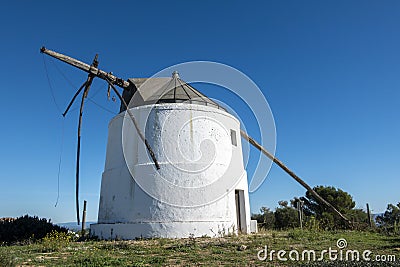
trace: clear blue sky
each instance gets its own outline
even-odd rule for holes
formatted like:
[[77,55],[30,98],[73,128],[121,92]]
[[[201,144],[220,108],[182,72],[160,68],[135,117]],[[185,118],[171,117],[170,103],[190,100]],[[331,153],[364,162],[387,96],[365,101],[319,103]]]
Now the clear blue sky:
[[[62,132],[62,118],[51,96],[43,61],[39,48],[43,45],[87,62],[91,61],[95,53],[99,53],[100,67],[123,77],[147,77],[164,68],[182,62],[196,60],[209,60],[228,64],[247,74],[262,90],[274,114],[277,132],[277,156],[311,185],[332,185],[349,192],[362,209],[368,201],[374,213],[385,211],[387,203],[399,203],[400,173],[400,140],[400,1],[261,1],[250,4],[243,1],[202,1],[195,5],[192,1],[62,1],[7,1],[0,10],[1,39],[0,46],[1,106],[0,157],[0,217],[27,214],[50,218],[56,222],[75,221],[74,198],[74,180],[77,110],[72,111],[65,120],[64,143],[60,181],[60,197],[58,206],[54,207],[57,196],[57,174]],[[88,220],[96,220],[101,177],[104,165],[108,122],[113,115],[88,101],[83,125],[81,185],[81,200],[88,199]],[[278,201],[304,195],[305,190],[277,167],[273,167],[267,178],[259,190],[250,195],[252,211],[257,212],[261,206],[276,207]],[[46,56],[45,60],[57,104],[64,109],[76,89],[85,80],[86,74]],[[95,102],[116,113],[119,104],[106,101],[106,84],[96,80],[90,93]],[[214,91],[211,96],[223,100],[225,96]],[[76,86],[71,86],[60,73],[58,69]]]

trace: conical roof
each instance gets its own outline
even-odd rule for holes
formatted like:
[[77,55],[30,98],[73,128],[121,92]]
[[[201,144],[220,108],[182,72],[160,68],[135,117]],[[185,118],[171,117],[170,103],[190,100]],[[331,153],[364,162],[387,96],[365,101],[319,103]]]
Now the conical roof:
[[220,109],[226,110],[193,87],[179,78],[179,74],[175,71],[170,78],[132,78],[127,80],[136,86],[137,92],[129,104],[129,108],[145,105],[167,103],[179,103],[196,104],[210,106]]

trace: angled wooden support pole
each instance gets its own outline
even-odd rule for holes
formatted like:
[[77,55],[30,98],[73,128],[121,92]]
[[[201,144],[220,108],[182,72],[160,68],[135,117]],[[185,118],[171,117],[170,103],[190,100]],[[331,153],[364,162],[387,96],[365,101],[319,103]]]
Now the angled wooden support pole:
[[242,129],[241,131],[241,136],[270,159],[280,167],[287,173],[295,180],[299,183],[313,195],[318,201],[326,206],[341,218],[350,226],[352,226],[352,224],[350,220],[336,209],[336,208],[324,199],[314,190],[306,183],[299,177],[287,167],[278,159],[275,157],[259,144],[252,138],[246,134]]

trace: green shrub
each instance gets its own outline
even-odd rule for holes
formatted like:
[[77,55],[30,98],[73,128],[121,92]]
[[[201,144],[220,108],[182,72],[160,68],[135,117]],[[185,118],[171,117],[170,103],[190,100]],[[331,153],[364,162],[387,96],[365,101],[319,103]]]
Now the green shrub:
[[321,229],[319,221],[314,217],[316,216],[311,216],[307,217],[305,222],[304,223],[304,228],[309,230],[312,231],[320,231]]
[[45,237],[49,233],[53,231],[62,232],[68,232],[68,229],[52,224],[49,220],[45,219],[41,219],[37,217],[33,217],[26,215],[11,221],[0,221],[0,243],[10,244],[13,243],[24,243],[39,240]]
[[53,231],[52,232],[47,234],[41,241],[42,246],[41,249],[42,252],[52,252],[59,251],[63,248],[67,247],[70,242],[76,241],[78,237],[72,232],[67,232],[69,233]]
[[294,208],[285,206],[276,209],[275,214],[275,228],[278,229],[288,229],[292,228],[299,227],[298,212]]

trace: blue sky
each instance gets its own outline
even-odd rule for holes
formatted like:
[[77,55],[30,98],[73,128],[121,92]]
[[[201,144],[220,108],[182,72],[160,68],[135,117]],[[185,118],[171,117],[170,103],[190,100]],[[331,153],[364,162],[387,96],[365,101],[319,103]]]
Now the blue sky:
[[[123,77],[147,77],[173,64],[196,60],[208,60],[227,64],[247,74],[262,90],[274,114],[277,133],[277,156],[311,185],[332,185],[349,192],[361,209],[368,202],[375,213],[384,211],[387,204],[399,202],[400,117],[400,1],[257,1],[250,4],[243,1],[202,1],[196,4],[191,1],[147,1],[143,3],[131,1],[114,1],[111,7],[108,1],[9,1],[1,6],[0,17],[2,39],[0,43],[1,108],[0,155],[0,217],[27,214],[50,218],[56,222],[73,221],[75,217],[74,202],[74,180],[77,110],[73,110],[64,121],[52,99],[44,65],[45,61],[57,105],[63,110],[76,89],[86,78],[85,73],[41,55],[38,50],[42,45],[90,63],[95,53],[99,53],[100,68]],[[108,122],[118,110],[118,104],[106,99],[106,84],[96,80],[90,92],[93,101],[111,111],[105,111],[92,102],[87,102],[82,132],[81,200],[88,199],[88,220],[96,220],[101,177],[104,166]],[[276,207],[278,201],[304,195],[305,190],[275,165],[262,186],[250,196],[252,212],[257,212],[261,206]],[[59,204],[54,208],[57,197],[57,171],[62,142],[63,144]],[[202,91],[222,101],[228,97],[224,93],[204,87]],[[249,165],[249,175],[254,172]]]

